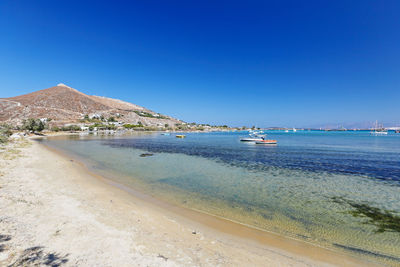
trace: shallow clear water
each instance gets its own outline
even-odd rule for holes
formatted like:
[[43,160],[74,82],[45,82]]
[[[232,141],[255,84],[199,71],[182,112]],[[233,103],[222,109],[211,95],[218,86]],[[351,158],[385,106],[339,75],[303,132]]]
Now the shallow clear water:
[[[110,176],[118,182],[140,189],[158,198],[167,200],[175,204],[197,209],[271,231],[332,247],[377,258],[389,263],[400,263],[400,213],[400,134],[390,134],[386,136],[372,136],[367,132],[330,132],[310,131],[286,132],[271,131],[268,137],[279,140],[277,146],[257,145],[238,141],[247,133],[188,133],[186,139],[177,139],[175,135],[145,134],[121,137],[89,137],[50,138],[43,142],[77,156],[98,172],[118,174]],[[139,157],[146,152],[152,152],[153,156]]]

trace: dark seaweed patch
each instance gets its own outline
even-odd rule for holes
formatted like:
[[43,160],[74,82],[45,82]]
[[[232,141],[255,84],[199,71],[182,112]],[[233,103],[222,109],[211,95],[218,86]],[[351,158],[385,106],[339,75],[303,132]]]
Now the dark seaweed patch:
[[332,199],[335,203],[342,204],[344,203],[350,205],[353,209],[347,212],[355,217],[365,218],[368,219],[362,223],[366,224],[370,224],[377,227],[375,233],[382,233],[387,231],[390,232],[396,232],[400,233],[400,216],[395,214],[394,211],[381,209],[371,206],[367,203],[364,202],[360,203],[354,202],[354,201],[339,197],[333,197]]

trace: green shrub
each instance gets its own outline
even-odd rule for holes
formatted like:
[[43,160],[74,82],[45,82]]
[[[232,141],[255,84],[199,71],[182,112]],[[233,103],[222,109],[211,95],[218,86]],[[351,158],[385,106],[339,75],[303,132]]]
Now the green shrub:
[[65,126],[61,127],[61,130],[64,131],[80,131],[81,129],[79,126],[75,125],[68,125],[70,126]]
[[112,125],[106,125],[106,129],[109,130],[115,130],[117,127],[118,126]]
[[12,135],[11,126],[6,124],[2,124],[4,125],[0,125],[0,134],[4,135],[8,137],[8,136]]
[[157,116],[155,116],[152,114],[147,112],[139,111],[133,111],[138,115],[144,117],[154,118],[163,119],[168,119],[168,118],[158,113]]
[[141,124],[133,125],[135,124],[124,124],[123,126],[124,128],[129,129],[143,127],[143,125]]
[[5,125],[0,125],[0,143],[6,143],[8,141],[8,137],[11,136],[12,133],[11,128],[9,125],[3,124]]
[[2,135],[0,135],[0,144],[5,143],[7,143],[8,139],[8,136]]
[[113,130],[117,129],[117,126],[113,125],[107,125],[100,123],[96,123],[94,124],[90,126],[89,125],[89,130],[92,131],[93,131],[95,127],[96,128],[99,130]]
[[33,132],[40,132],[45,128],[45,124],[40,120],[38,119],[29,118],[31,119],[25,120],[24,119],[23,124],[22,129]]

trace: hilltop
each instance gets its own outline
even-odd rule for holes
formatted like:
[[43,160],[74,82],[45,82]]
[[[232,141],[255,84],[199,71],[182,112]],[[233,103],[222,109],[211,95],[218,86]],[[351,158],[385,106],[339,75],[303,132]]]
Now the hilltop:
[[92,119],[105,118],[103,119],[116,118],[121,124],[141,124],[145,126],[163,126],[167,124],[171,126],[183,123],[180,120],[164,115],[157,113],[145,108],[131,103],[116,99],[85,94],[64,84],[61,83],[56,86],[27,94],[8,98],[0,98],[0,123],[6,123],[16,125],[21,125],[23,121],[32,118],[40,119],[51,122],[52,125],[63,126],[61,125],[77,123],[86,118]]

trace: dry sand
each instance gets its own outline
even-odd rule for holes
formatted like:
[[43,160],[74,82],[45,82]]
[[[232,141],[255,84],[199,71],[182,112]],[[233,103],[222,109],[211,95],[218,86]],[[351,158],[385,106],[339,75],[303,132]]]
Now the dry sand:
[[[0,266],[39,265],[64,266],[335,266],[359,266],[367,263],[345,255],[266,233],[262,234],[231,223],[219,223],[219,228],[193,221],[194,216],[184,217],[176,213],[134,196],[87,171],[80,163],[51,151],[39,144],[31,141],[15,141],[0,149]],[[237,231],[237,235],[223,230],[224,226],[232,231]]]

